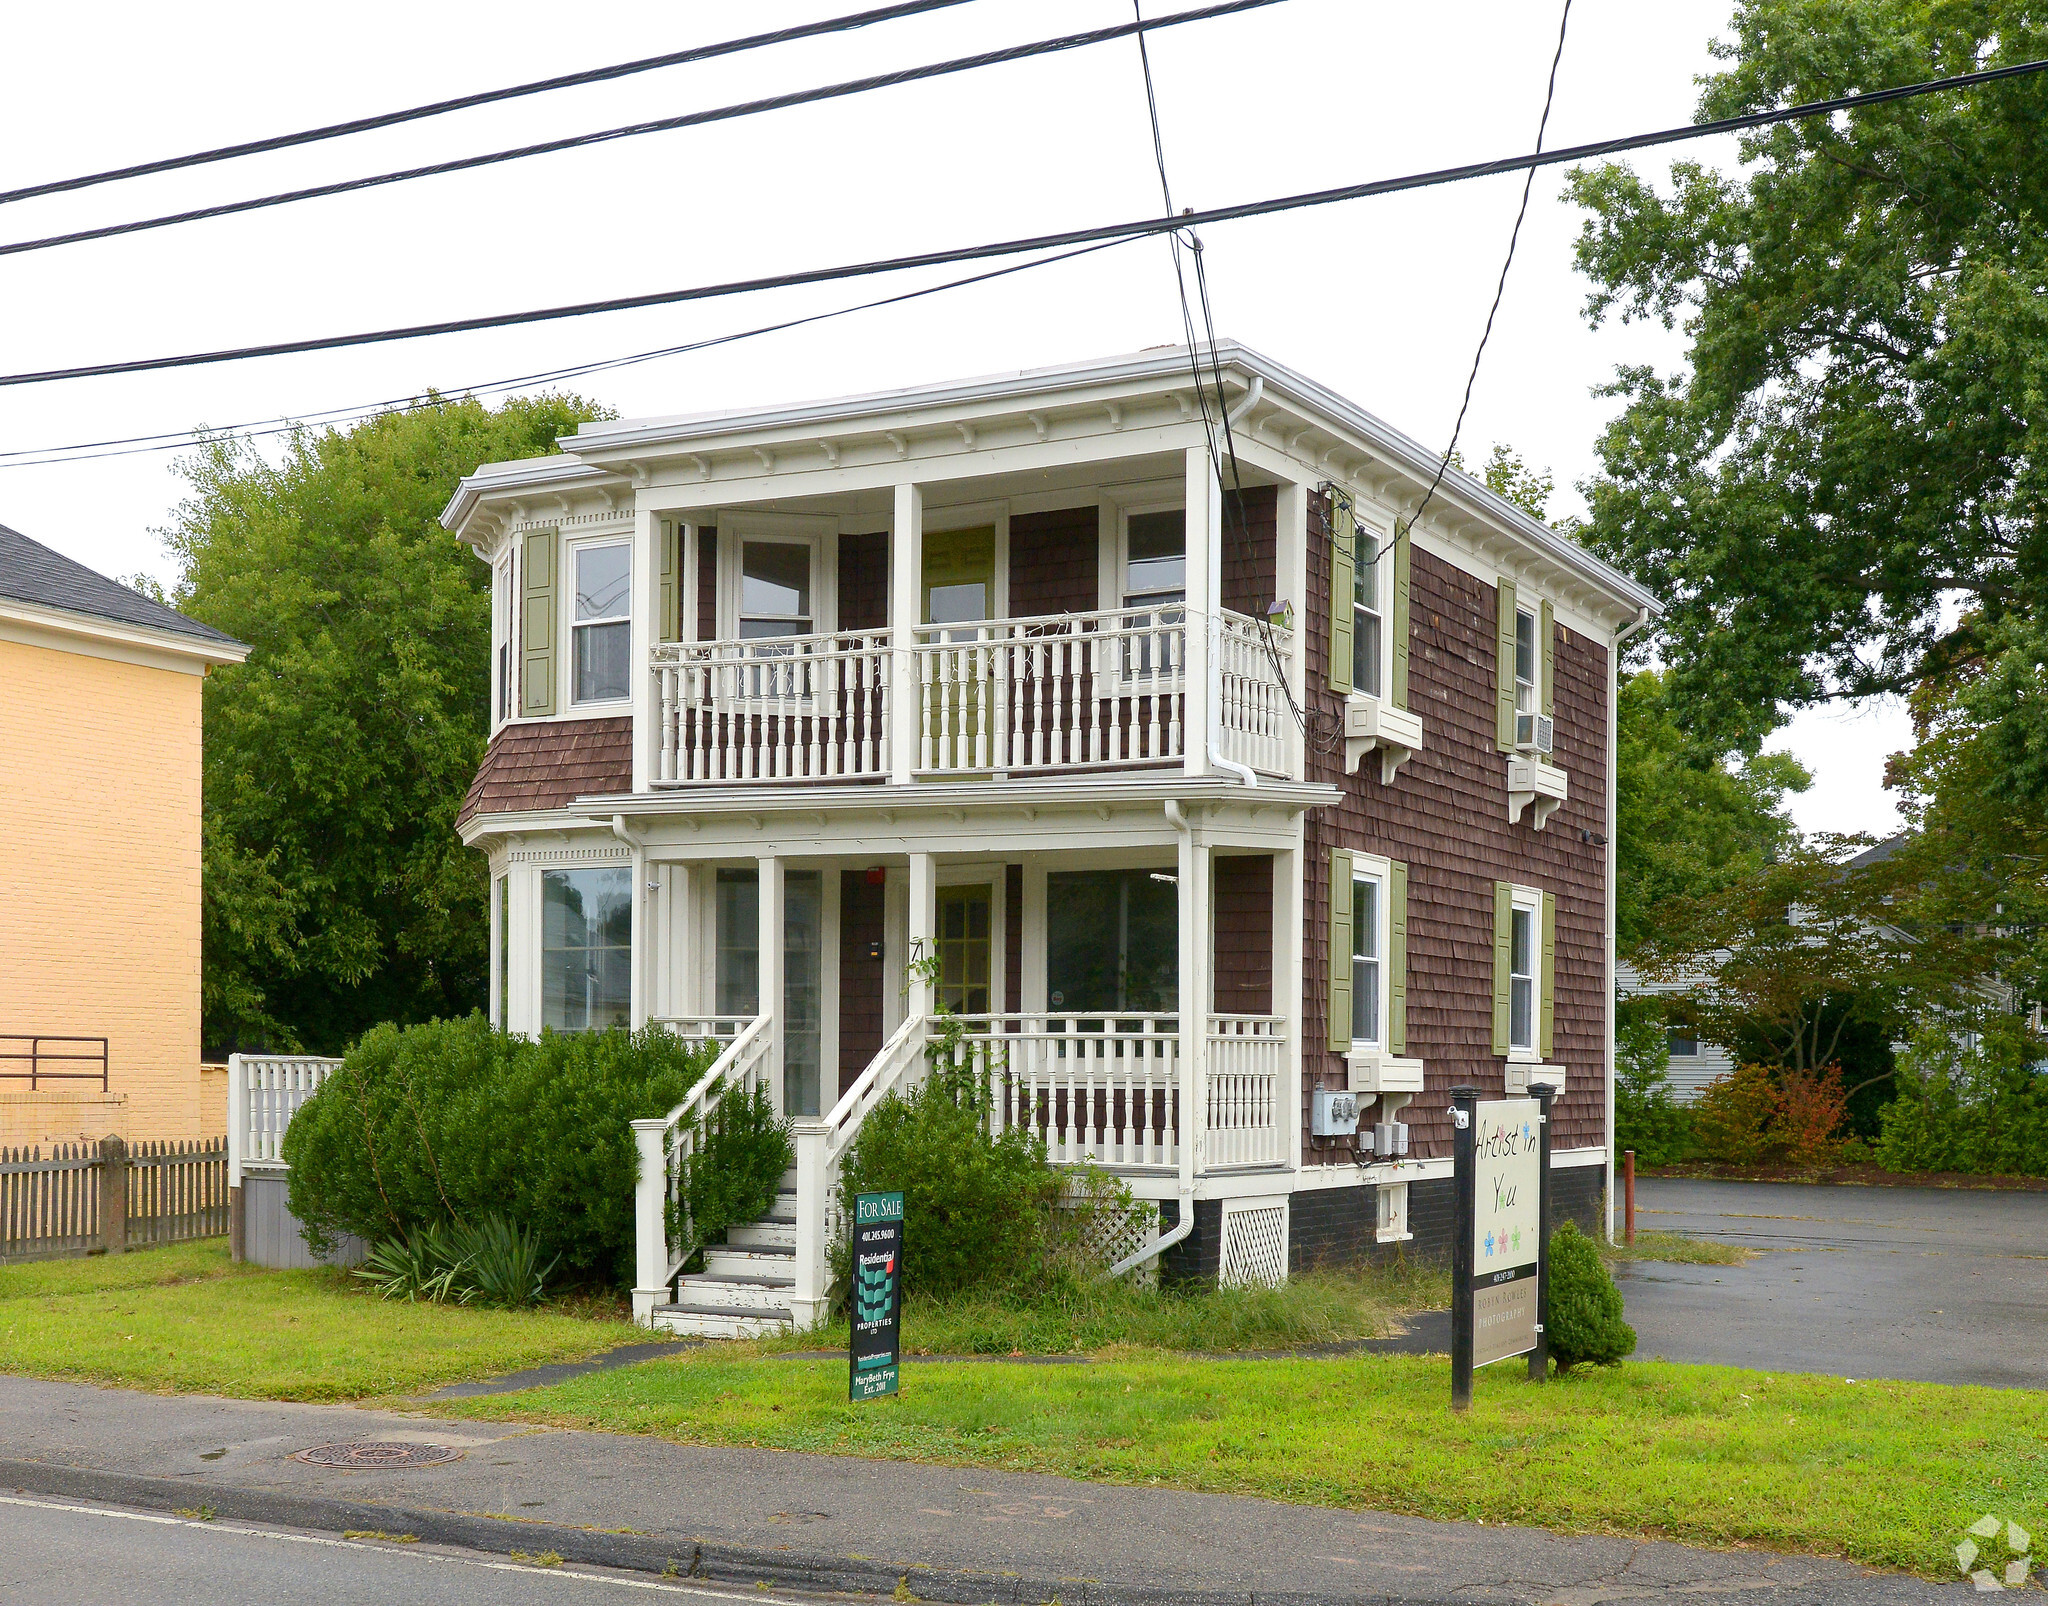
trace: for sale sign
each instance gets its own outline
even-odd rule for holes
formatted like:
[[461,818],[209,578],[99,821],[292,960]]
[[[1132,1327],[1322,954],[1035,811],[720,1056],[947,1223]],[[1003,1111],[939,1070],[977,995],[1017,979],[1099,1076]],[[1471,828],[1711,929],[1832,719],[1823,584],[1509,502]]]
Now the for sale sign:
[[1537,1272],[1540,1246],[1541,1107],[1534,1098],[1476,1102],[1473,1112],[1473,1170],[1474,1204],[1471,1247],[1473,1332],[1472,1363],[1477,1366],[1534,1350],[1538,1337]]
[[901,1192],[855,1195],[852,1230],[853,1270],[850,1359],[850,1399],[856,1401],[897,1393],[898,1379],[904,1206]]

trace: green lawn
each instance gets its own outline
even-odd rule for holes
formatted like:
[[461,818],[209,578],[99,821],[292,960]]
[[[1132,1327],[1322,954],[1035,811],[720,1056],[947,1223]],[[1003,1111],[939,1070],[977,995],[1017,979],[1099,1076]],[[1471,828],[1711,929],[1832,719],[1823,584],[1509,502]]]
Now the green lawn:
[[1650,1362],[1529,1385],[1519,1362],[1481,1370],[1469,1414],[1450,1413],[1446,1361],[1378,1355],[1338,1360],[1227,1360],[1131,1355],[1080,1367],[933,1362],[907,1366],[899,1399],[850,1406],[845,1364],[748,1357],[717,1349],[520,1394],[449,1402],[447,1410],[474,1417],[663,1435],[684,1442],[754,1446],[1051,1473],[1087,1480],[1261,1495],[1300,1503],[1798,1550],[1954,1577],[1951,1550],[1966,1525],[1988,1509],[2040,1532],[2048,1523],[2048,1402],[2033,1393],[1771,1374]]
[[385,1302],[342,1273],[327,1271],[278,1272],[231,1264],[224,1240],[209,1241],[117,1255],[0,1267],[0,1372],[162,1391],[208,1392],[247,1398],[341,1400],[414,1393],[456,1381],[589,1356],[640,1336],[625,1322],[550,1309],[517,1313]]
[[1668,1231],[1638,1231],[1634,1244],[1600,1244],[1601,1255],[1610,1263],[1647,1260],[1696,1264],[1741,1265],[1754,1258],[1756,1251],[1745,1247]]

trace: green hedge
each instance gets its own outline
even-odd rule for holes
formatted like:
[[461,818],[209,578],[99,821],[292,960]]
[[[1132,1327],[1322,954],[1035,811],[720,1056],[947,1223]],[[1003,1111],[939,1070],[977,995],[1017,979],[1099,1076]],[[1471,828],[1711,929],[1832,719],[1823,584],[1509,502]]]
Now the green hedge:
[[715,1057],[712,1045],[690,1045],[659,1029],[517,1037],[493,1029],[480,1014],[403,1028],[383,1024],[364,1034],[324,1086],[295,1116],[285,1138],[292,1209],[318,1248],[344,1232],[376,1242],[443,1223],[499,1214],[534,1233],[567,1277],[632,1284],[637,1153],[628,1122],[664,1115],[680,1102]]
[[2048,1176],[2048,1076],[2037,1069],[2043,1049],[2039,1040],[2011,1017],[1993,1017],[1972,1034],[1964,1022],[1931,1022],[1918,1032],[1895,1072],[1900,1095],[1881,1112],[1882,1132],[1874,1155],[1880,1167],[1897,1172],[1940,1171],[1998,1175]]

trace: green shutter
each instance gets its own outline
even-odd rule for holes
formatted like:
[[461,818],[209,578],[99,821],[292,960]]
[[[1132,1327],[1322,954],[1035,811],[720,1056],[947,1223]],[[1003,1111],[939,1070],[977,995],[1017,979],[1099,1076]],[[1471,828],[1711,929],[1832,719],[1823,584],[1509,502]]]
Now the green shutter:
[[1409,707],[1410,619],[1411,615],[1410,535],[1404,526],[1396,536],[1393,558],[1393,595],[1391,624],[1393,657],[1390,696],[1393,707],[1404,710]]
[[1493,1053],[1506,1056],[1510,1049],[1511,1013],[1511,981],[1513,890],[1509,883],[1497,881],[1495,885],[1494,918]]
[[680,587],[678,583],[682,534],[679,526],[670,522],[662,522],[658,536],[660,557],[659,626],[656,639],[664,643],[680,640],[679,619]]
[[1332,691],[1349,693],[1353,688],[1355,557],[1355,525],[1352,505],[1347,495],[1333,490],[1330,495],[1330,543],[1331,565],[1328,684]]
[[1541,918],[1540,1001],[1540,1051],[1547,1060],[1554,1052],[1556,896],[1546,891],[1543,895]]
[[1554,693],[1556,650],[1556,631],[1553,604],[1547,599],[1542,602],[1540,618],[1541,668],[1540,711],[1546,715],[1554,715]]
[[1515,582],[1503,576],[1498,583],[1497,650],[1497,744],[1501,751],[1513,751],[1515,747],[1516,721],[1514,664],[1516,643],[1517,599]]
[[558,531],[550,529],[526,533],[522,545],[522,601],[521,636],[522,714],[529,717],[552,715],[556,709],[555,687],[557,622],[556,573],[558,558]]
[[1389,911],[1390,936],[1388,958],[1390,993],[1388,1040],[1389,1052],[1396,1055],[1407,1053],[1406,1031],[1408,871],[1407,863],[1395,861],[1390,863]]
[[1329,910],[1327,926],[1330,962],[1328,994],[1330,1049],[1341,1051],[1348,1050],[1351,1044],[1353,967],[1353,859],[1350,852],[1339,849],[1331,851]]

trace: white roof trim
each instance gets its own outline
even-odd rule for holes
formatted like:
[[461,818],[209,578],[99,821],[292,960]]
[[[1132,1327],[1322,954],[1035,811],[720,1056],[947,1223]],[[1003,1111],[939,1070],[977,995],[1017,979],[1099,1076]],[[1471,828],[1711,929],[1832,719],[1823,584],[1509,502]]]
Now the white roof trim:
[[16,627],[5,632],[6,637],[59,648],[66,639],[99,647],[98,657],[117,654],[140,661],[168,657],[187,665],[229,665],[243,663],[253,650],[249,645],[135,624],[0,596],[0,625]]

